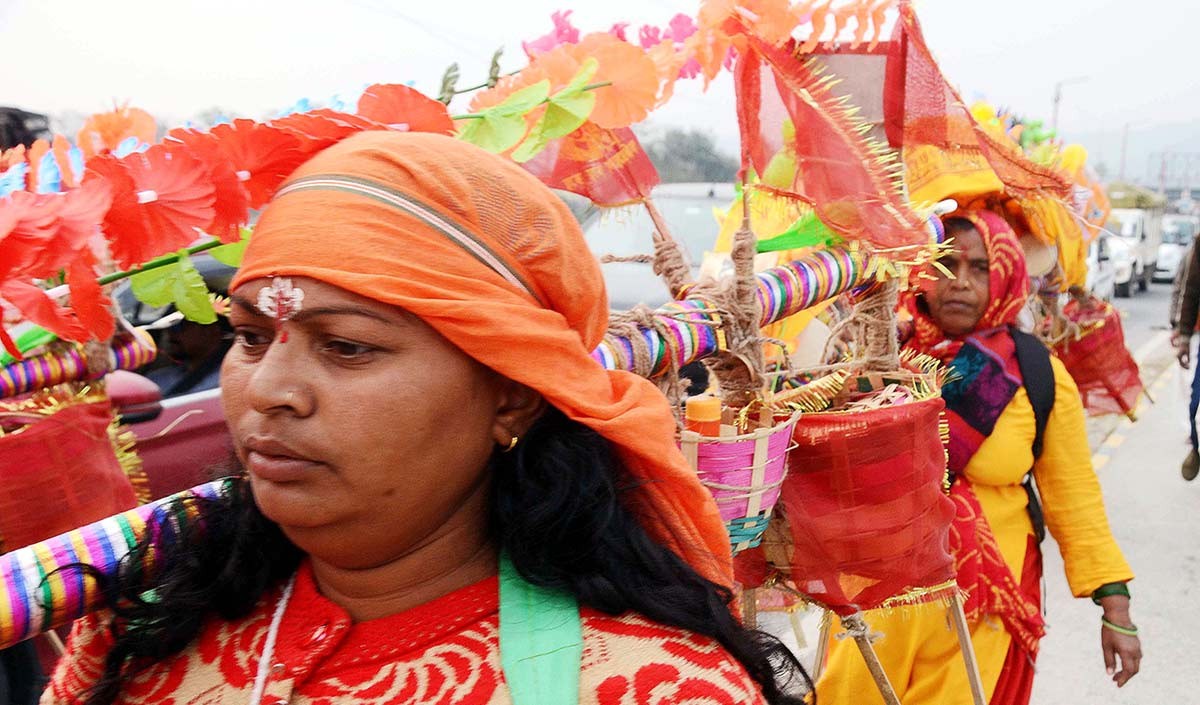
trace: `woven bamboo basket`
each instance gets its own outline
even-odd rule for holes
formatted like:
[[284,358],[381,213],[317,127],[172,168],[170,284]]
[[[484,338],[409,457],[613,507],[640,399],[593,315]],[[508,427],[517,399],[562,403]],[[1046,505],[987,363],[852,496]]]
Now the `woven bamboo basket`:
[[[761,415],[752,420],[753,428],[739,434],[735,424],[723,424],[721,437],[705,436],[693,431],[682,431],[679,440],[681,450],[703,483],[712,493],[729,534],[734,554],[759,545],[780,495],[780,491],[787,468],[788,453],[795,445],[791,435],[801,412],[795,412],[778,421],[768,415]],[[725,413],[732,418],[735,414],[728,408]]]

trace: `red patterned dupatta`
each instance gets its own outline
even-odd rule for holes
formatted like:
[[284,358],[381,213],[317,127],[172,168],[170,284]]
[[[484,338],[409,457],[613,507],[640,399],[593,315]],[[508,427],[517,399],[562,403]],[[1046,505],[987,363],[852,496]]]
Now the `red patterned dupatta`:
[[931,318],[921,292],[908,296],[905,303],[915,322],[914,335],[907,347],[938,358],[953,368],[952,379],[942,388],[950,428],[949,467],[955,478],[950,491],[957,510],[950,537],[959,586],[967,593],[964,608],[968,618],[978,622],[984,615],[998,616],[1021,649],[1031,655],[1036,654],[1038,640],[1044,635],[1037,581],[1033,581],[1032,589],[1024,589],[1005,562],[977,498],[961,474],[977,450],[994,429],[997,420],[1023,383],[1010,330],[1030,293],[1023,253],[1012,229],[999,215],[983,209],[953,214],[970,221],[981,235],[989,259],[989,303],[974,333],[961,339],[948,338]]

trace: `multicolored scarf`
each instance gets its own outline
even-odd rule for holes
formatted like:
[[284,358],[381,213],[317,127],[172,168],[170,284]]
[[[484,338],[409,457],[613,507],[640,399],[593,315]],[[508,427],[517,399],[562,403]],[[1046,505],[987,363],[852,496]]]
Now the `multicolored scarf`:
[[921,291],[907,297],[905,302],[914,320],[914,335],[907,347],[938,358],[952,368],[951,380],[942,388],[950,430],[948,465],[955,478],[950,491],[957,510],[951,533],[951,549],[955,556],[958,584],[968,594],[964,608],[969,618],[977,621],[987,614],[998,617],[1021,648],[1034,655],[1044,630],[1037,594],[1024,591],[1001,554],[998,544],[963,470],[994,428],[998,419],[1023,383],[1010,330],[1029,296],[1029,283],[1023,254],[1016,235],[1002,217],[988,210],[974,210],[952,214],[970,221],[983,239],[989,262],[989,302],[974,332],[962,338],[948,338],[932,319]]

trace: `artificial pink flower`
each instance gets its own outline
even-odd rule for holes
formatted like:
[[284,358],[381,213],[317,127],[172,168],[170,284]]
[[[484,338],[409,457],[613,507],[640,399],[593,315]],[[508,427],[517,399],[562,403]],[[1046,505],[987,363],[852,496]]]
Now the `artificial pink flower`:
[[552,12],[551,17],[554,27],[551,32],[530,42],[523,42],[522,47],[529,57],[552,50],[561,44],[577,44],[580,39],[580,31],[572,25],[569,18],[573,11],[569,10]]

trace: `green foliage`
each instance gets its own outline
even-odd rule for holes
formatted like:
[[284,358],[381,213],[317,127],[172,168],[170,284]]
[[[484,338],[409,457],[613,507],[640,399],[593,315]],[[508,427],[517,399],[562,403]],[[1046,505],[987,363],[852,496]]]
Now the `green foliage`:
[[705,132],[693,129],[670,128],[660,134],[643,141],[644,148],[657,169],[663,182],[729,182],[735,180],[739,165],[736,158],[719,150],[712,136]]
[[216,322],[216,316],[209,293],[202,276],[192,262],[186,250],[180,250],[176,262],[135,274],[130,277],[132,293],[141,301],[151,306],[159,307],[172,304],[189,320],[203,324],[210,324]]

